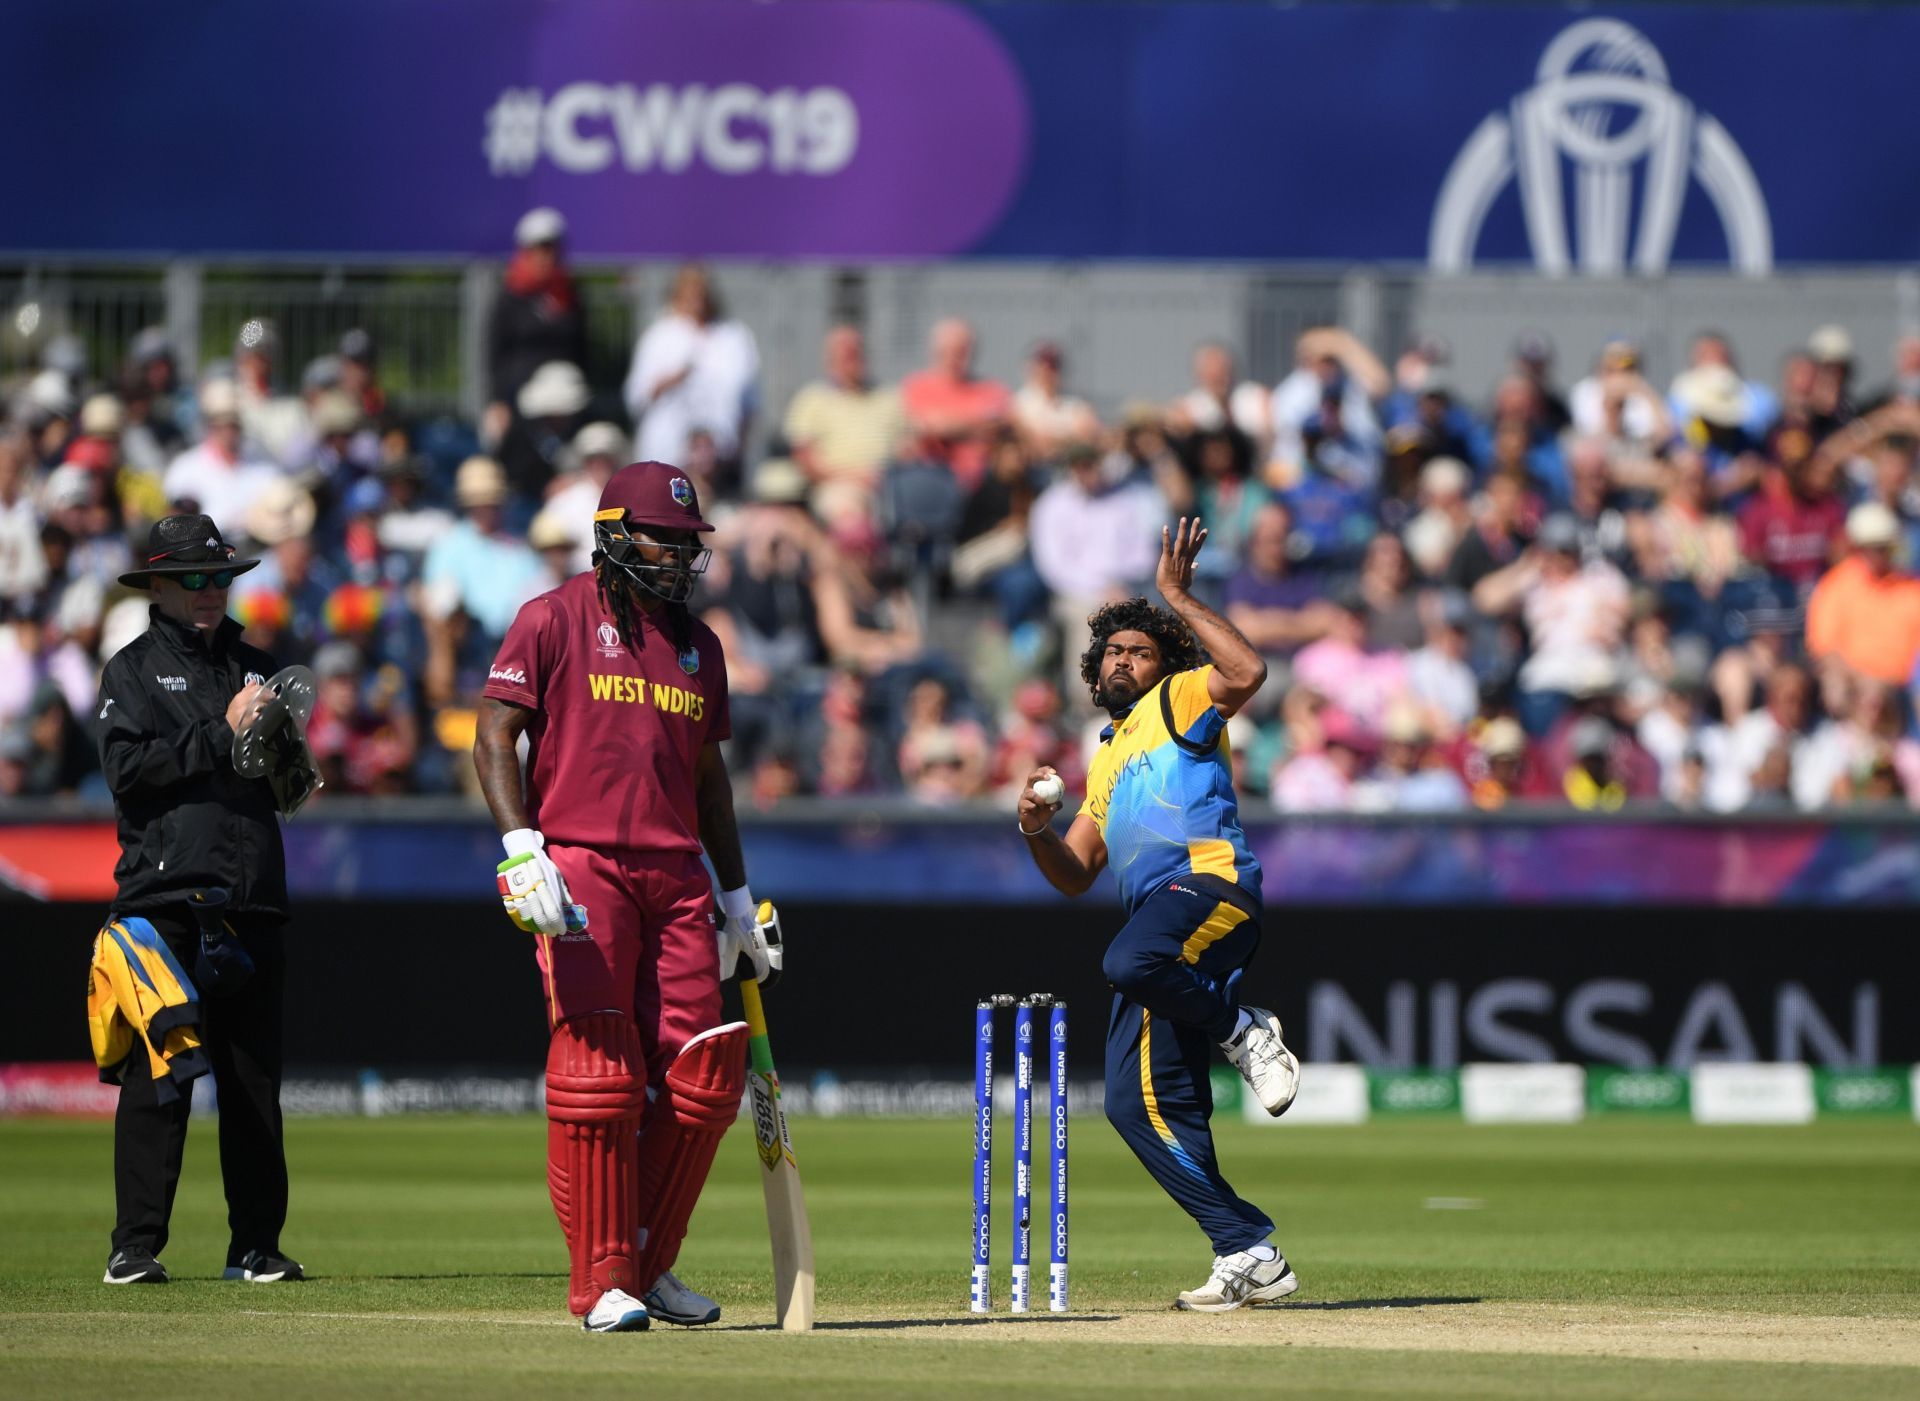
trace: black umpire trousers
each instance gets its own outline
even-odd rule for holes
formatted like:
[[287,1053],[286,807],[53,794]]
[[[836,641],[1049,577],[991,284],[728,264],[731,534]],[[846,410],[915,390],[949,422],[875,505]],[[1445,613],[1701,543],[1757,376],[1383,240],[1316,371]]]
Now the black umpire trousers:
[[[202,997],[202,1038],[217,1089],[220,1160],[230,1225],[227,1265],[236,1267],[250,1249],[278,1254],[289,1193],[279,1098],[282,1076],[281,1020],[285,981],[284,923],[276,916],[236,914],[227,917],[253,961],[254,973],[237,992]],[[131,1073],[121,1088],[116,1116],[114,1161],[117,1215],[112,1250],[143,1245],[157,1256],[168,1241],[170,1215],[181,1170],[192,1097],[184,1094],[170,1105],[159,1105],[151,1076]],[[143,912],[191,978],[198,949],[199,930],[188,907]]]

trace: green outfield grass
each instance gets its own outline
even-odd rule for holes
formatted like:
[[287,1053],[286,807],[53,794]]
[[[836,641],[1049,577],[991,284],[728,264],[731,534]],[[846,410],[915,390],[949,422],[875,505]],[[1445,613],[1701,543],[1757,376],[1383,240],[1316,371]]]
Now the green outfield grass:
[[[285,1245],[316,1277],[302,1286],[222,1285],[225,1234],[212,1123],[196,1123],[166,1259],[176,1282],[162,1289],[100,1286],[111,1216],[109,1128],[92,1122],[0,1121],[0,1396],[96,1396],[148,1376],[165,1395],[390,1396],[978,1395],[1044,1388],[1050,1396],[1225,1396],[1232,1387],[1303,1396],[1884,1397],[1920,1395],[1920,1127],[1908,1122],[1827,1122],[1799,1129],[1702,1129],[1681,1121],[1614,1121],[1522,1130],[1403,1120],[1352,1128],[1222,1126],[1222,1161],[1243,1192],[1269,1208],[1304,1287],[1289,1305],[1211,1318],[1171,1313],[1172,1295],[1205,1277],[1211,1251],[1096,1118],[1074,1120],[1073,1315],[977,1323],[966,1315],[969,1133],[964,1122],[795,1121],[817,1243],[821,1329],[804,1339],[770,1331],[771,1286],[756,1166],[744,1133],[729,1138],[678,1268],[729,1310],[721,1329],[582,1336],[565,1315],[562,1249],[543,1189],[544,1124],[534,1117],[291,1121],[293,1208]],[[1005,1229],[995,1240],[998,1301],[1005,1306]]]

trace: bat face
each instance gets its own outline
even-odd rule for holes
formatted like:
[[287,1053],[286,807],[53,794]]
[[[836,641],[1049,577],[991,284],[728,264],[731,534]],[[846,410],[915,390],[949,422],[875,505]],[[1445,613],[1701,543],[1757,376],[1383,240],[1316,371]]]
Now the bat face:
[[754,1124],[755,1146],[763,1168],[762,1180],[774,1267],[777,1317],[783,1331],[807,1331],[813,1327],[814,1268],[810,1229],[798,1169],[780,1097],[779,1080],[773,1062],[757,985],[750,980],[741,982],[744,1009],[752,1031],[748,1083]]

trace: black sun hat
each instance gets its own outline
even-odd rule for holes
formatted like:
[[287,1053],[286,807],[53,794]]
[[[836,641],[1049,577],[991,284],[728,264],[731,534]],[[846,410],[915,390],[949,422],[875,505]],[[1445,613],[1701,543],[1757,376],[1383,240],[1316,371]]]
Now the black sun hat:
[[259,564],[259,559],[237,560],[235,548],[224,540],[210,517],[200,514],[166,516],[151,527],[144,566],[119,576],[120,584],[138,588],[147,587],[152,577],[201,572],[230,570],[238,575]]

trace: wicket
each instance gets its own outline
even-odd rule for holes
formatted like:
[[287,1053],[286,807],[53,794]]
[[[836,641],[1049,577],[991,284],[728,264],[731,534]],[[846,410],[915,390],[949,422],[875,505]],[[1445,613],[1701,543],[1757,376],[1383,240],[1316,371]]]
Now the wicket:
[[1035,1008],[1047,1007],[1051,1077],[1049,1153],[1052,1207],[1049,1234],[1048,1307],[1056,1313],[1068,1310],[1067,1006],[1064,1001],[1039,992],[1023,997],[997,993],[977,1000],[975,1030],[975,1106],[973,1188],[973,1255],[970,1312],[987,1313],[992,1310],[990,1277],[993,1104],[993,1062],[996,1009],[1015,1008],[1014,1159],[1013,1249],[1010,1310],[1017,1313],[1030,1311],[1033,1101]]

